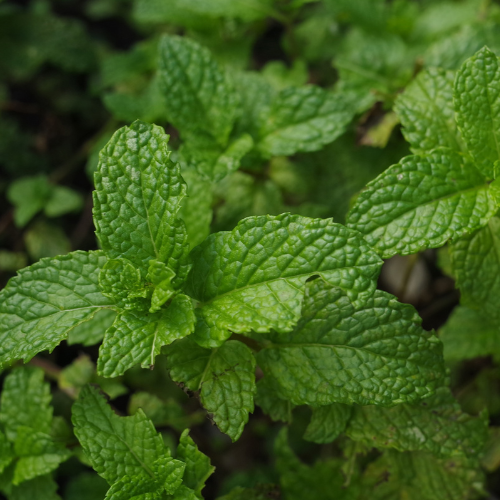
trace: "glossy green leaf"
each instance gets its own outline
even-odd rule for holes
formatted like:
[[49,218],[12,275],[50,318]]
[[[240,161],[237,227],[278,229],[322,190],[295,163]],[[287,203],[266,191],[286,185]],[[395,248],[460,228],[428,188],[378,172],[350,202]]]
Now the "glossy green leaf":
[[228,341],[218,348],[211,350],[202,348],[190,339],[186,338],[173,344],[165,349],[170,376],[176,382],[182,384],[192,391],[199,391],[200,400],[203,406],[209,413],[221,431],[229,435],[234,442],[239,438],[248,419],[248,414],[254,410],[255,378],[255,360],[249,348],[239,341]]
[[349,296],[355,297],[360,294],[372,292],[382,262],[357,233],[329,220],[313,219],[287,214],[275,216],[250,217],[240,222],[233,231],[214,234],[192,252],[194,264],[187,285],[187,293],[202,303],[201,314],[209,327],[240,333],[252,331],[263,333],[273,329],[279,332],[289,331],[299,319],[305,281],[311,276],[319,275],[329,282],[346,289]]
[[297,152],[305,152],[318,150],[338,137],[343,133],[355,114],[355,109],[343,94],[328,92],[317,86],[305,86],[296,88],[292,87],[281,91],[271,105],[269,113],[261,127],[259,133],[260,139],[257,145],[258,150],[266,157],[282,155],[291,155]]
[[396,100],[394,109],[400,118],[403,127],[402,131],[406,139],[411,145],[412,151],[416,154],[425,154],[438,147],[446,147],[460,151],[462,142],[456,124],[453,103],[453,93],[454,73],[436,68],[432,68],[421,73],[417,77]]
[[207,134],[222,146],[226,144],[238,111],[237,107],[238,103],[237,96],[233,90],[228,78],[213,58],[208,49],[185,37],[165,36],[160,40],[159,51],[159,66],[160,84],[166,99],[167,113],[168,120],[185,135]]
[[493,179],[496,175],[494,163],[500,160],[500,71],[497,56],[485,47],[464,63],[458,72],[456,77],[454,94],[457,122],[469,150],[472,154],[478,167],[487,179]]
[[415,253],[423,249],[443,246],[449,239],[454,240],[485,225],[498,209],[494,194],[489,191],[487,183],[474,165],[468,162],[459,154],[447,149],[438,149],[426,155],[404,157],[399,164],[392,166],[367,185],[367,189],[360,194],[347,218],[348,227],[360,231],[368,242],[385,258],[398,254],[406,255]]
[[155,361],[155,357],[161,352],[161,347],[186,336],[193,332],[195,325],[195,317],[191,300],[187,295],[180,294],[175,296],[168,306],[155,313],[147,313],[132,311],[124,311],[117,316],[112,326],[107,330],[99,352],[98,373],[107,377],[115,377],[122,374],[134,365],[139,364],[144,368],[153,368]]
[[39,262],[19,272],[0,293],[0,363],[4,364],[19,359],[28,360],[41,351],[54,349],[68,334],[72,329],[85,322],[91,320],[98,311],[113,307],[113,302],[102,294],[98,285],[99,272],[107,260],[103,252],[85,252],[77,251],[64,256],[43,259]]
[[378,448],[394,448],[400,451],[427,451],[444,458],[460,455],[472,458],[478,457],[484,447],[487,438],[488,420],[485,414],[479,417],[473,417],[463,412],[447,387],[442,387],[437,390],[436,394],[413,405],[404,404],[389,408],[383,408],[371,406],[358,406],[354,407],[353,415],[347,427],[346,434],[354,440]]
[[187,254],[189,248],[185,226],[177,216],[181,201],[186,192],[186,186],[181,176],[179,166],[170,161],[167,146],[168,138],[160,127],[136,121],[129,127],[123,127],[116,132],[100,154],[99,168],[95,174],[94,209],[94,222],[96,226],[96,233],[104,250],[109,258],[126,258],[141,270],[142,277],[146,276],[149,260],[154,259],[163,262],[176,273],[176,283],[182,283],[189,269]]
[[374,404],[385,406],[416,401],[433,393],[444,377],[444,367],[441,344],[432,333],[424,331],[420,326],[421,320],[412,306],[399,303],[393,296],[377,290],[373,296],[354,301],[350,300],[343,290],[318,279],[308,284],[301,319],[293,332],[266,336],[269,340],[257,355],[258,364],[270,379],[281,398],[288,399],[293,403],[321,406],[337,402],[341,403]]
[[325,443],[329,443],[335,440],[345,429],[351,417],[353,407],[339,403],[333,403],[333,404],[322,406],[312,408],[312,416],[308,426],[304,434],[304,439],[310,441],[321,444]]

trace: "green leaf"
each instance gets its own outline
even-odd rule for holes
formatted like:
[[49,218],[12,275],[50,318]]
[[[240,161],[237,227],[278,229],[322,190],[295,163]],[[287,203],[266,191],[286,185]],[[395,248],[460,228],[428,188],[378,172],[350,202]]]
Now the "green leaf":
[[377,276],[382,262],[357,233],[329,220],[313,219],[287,214],[276,216],[249,217],[240,222],[233,231],[214,234],[192,252],[194,264],[187,285],[187,293],[202,303],[200,313],[208,326],[237,333],[254,332],[263,333],[273,329],[279,332],[289,332],[299,319],[305,281],[313,275],[320,275],[326,280],[347,290],[348,295],[353,297],[374,291]]
[[19,179],[11,183],[7,192],[7,196],[10,202],[15,206],[14,219],[16,226],[23,227],[31,220],[34,215],[44,208],[52,193],[52,186],[49,184],[48,179],[45,175],[40,175],[33,177],[27,177]]
[[112,325],[116,316],[116,311],[109,309],[102,309],[95,314],[91,321],[82,323],[74,328],[70,331],[67,340],[68,345],[81,344],[85,346],[90,346],[101,342],[107,329]]
[[37,477],[31,480],[24,482],[17,486],[14,486],[8,496],[9,500],[61,500],[61,497],[57,493],[58,486],[50,474]]
[[41,369],[30,367],[20,367],[14,369],[5,379],[0,401],[0,421],[10,442],[14,442],[17,438],[19,427],[29,427],[41,433],[49,434],[51,430],[52,414],[50,386],[44,379],[44,374]]
[[0,293],[0,363],[4,364],[19,359],[28,360],[41,351],[54,349],[68,334],[71,330],[84,322],[91,320],[97,312],[105,308],[113,307],[113,303],[101,293],[98,283],[99,272],[106,262],[106,257],[102,251],[86,252],[77,251],[64,256],[43,259],[39,262],[20,271],[18,275],[10,280],[6,287]]
[[12,447],[5,434],[0,431],[0,474],[3,473],[7,466],[9,466],[15,457],[13,452]]
[[118,314],[112,326],[107,330],[99,352],[98,373],[106,377],[117,377],[133,366],[139,364],[144,368],[150,368],[154,366],[156,356],[160,353],[161,347],[186,336],[193,332],[195,325],[195,317],[191,299],[185,295],[180,294],[175,296],[166,309],[162,308],[160,312],[147,314],[133,311],[125,311]]
[[486,226],[473,234],[460,239],[454,244],[450,246],[450,256],[454,275],[456,279],[456,284],[461,292],[461,301],[462,305],[475,309],[495,320],[499,318],[500,296],[500,256],[497,250],[500,244],[500,218],[494,216]]
[[447,387],[442,387],[437,390],[436,394],[413,405],[404,404],[389,408],[383,408],[371,406],[359,406],[354,407],[353,415],[347,427],[346,434],[352,439],[377,448],[394,448],[400,451],[428,451],[439,457],[451,457],[459,455],[477,459],[487,441],[488,419],[486,413],[476,418],[463,412]]
[[366,190],[361,193],[347,218],[347,226],[361,232],[369,243],[385,258],[398,254],[406,255],[415,253],[426,248],[435,248],[443,245],[450,239],[454,240],[485,225],[497,210],[497,204],[484,179],[474,165],[468,162],[459,154],[447,149],[438,149],[429,154],[420,156],[416,155],[403,158],[400,163],[389,168],[368,185]]
[[99,170],[95,173],[94,210],[94,219],[97,234],[103,249],[110,258],[126,258],[141,270],[142,276],[146,276],[149,260],[154,259],[163,262],[176,273],[176,284],[182,284],[189,269],[187,258],[188,246],[186,230],[183,223],[177,216],[181,201],[186,192],[186,186],[181,176],[179,166],[170,161],[167,146],[168,138],[160,127],[136,121],[129,127],[124,127],[118,130],[100,154]]
[[152,423],[141,410],[131,417],[119,417],[113,412],[97,389],[91,386],[86,386],[80,393],[79,397],[72,407],[72,418],[75,434],[96,472],[111,484],[115,483],[125,476],[154,479],[155,462],[159,459],[170,455],[165,447],[161,435],[157,433]]
[[25,233],[24,238],[27,251],[32,260],[36,261],[46,257],[53,257],[66,254],[71,251],[71,242],[61,227],[50,223],[45,220],[41,219],[32,224]]
[[83,198],[81,194],[69,188],[62,186],[55,186],[52,190],[50,198],[45,205],[44,210],[46,217],[56,217],[71,212],[79,211],[83,206]]
[[325,145],[333,141],[343,133],[355,114],[355,109],[342,93],[334,93],[328,92],[319,87],[311,85],[297,88],[291,87],[281,91],[270,107],[269,113],[261,127],[259,133],[260,139],[256,147],[266,157],[282,155],[291,155],[297,152],[306,152],[319,150]]
[[292,333],[267,335],[269,340],[257,355],[258,364],[273,384],[280,397],[298,405],[305,404],[321,406],[337,402],[342,403],[373,404],[389,406],[399,403],[412,402],[431,395],[443,380],[444,370],[441,344],[435,336],[420,327],[421,320],[413,307],[398,302],[393,296],[378,290],[371,296],[352,302],[342,289],[329,285],[320,278],[307,284],[301,319]]
[[446,361],[454,362],[479,357],[491,355],[497,356],[500,355],[500,326],[493,321],[489,321],[487,316],[483,313],[463,306],[457,306],[440,332],[439,339],[443,342],[444,350],[444,357]]
[[173,344],[165,349],[170,376],[175,382],[183,384],[192,391],[200,391],[200,402],[208,412],[213,415],[213,419],[221,431],[229,435],[234,442],[239,438],[248,419],[249,412],[253,412],[254,406],[253,400],[256,389],[255,384],[255,360],[249,348],[239,341],[228,341],[218,348],[211,350],[200,347],[188,337]]
[[189,435],[189,430],[185,429],[181,435],[177,452],[177,458],[186,464],[183,479],[183,484],[195,491],[198,498],[202,499],[201,491],[204,487],[206,481],[213,473],[216,468],[212,466],[208,457],[198,450],[197,446]]
[[495,178],[494,163],[500,159],[500,71],[497,56],[485,47],[464,63],[457,74],[454,92],[455,106],[457,122],[463,137],[480,170],[487,179]]
[[352,407],[344,404],[336,403],[328,405],[312,408],[312,415],[311,420],[303,436],[305,440],[321,444],[333,442],[345,429],[352,414]]
[[294,405],[287,400],[281,399],[272,385],[268,382],[267,378],[262,378],[257,384],[257,392],[255,398],[255,404],[261,407],[262,411],[271,418],[272,421],[281,421],[287,423],[292,423],[292,412]]
[[462,142],[455,120],[455,114],[453,106],[453,86],[455,73],[437,68],[432,68],[419,74],[416,78],[395,101],[394,109],[399,116],[403,127],[402,131],[406,139],[411,145],[412,151],[416,154],[425,154],[438,147],[447,147],[457,151],[463,149]]
[[167,119],[184,135],[189,136],[207,134],[215,139],[222,147],[226,144],[238,111],[237,107],[238,103],[237,97],[227,77],[222,71],[208,50],[195,42],[185,37],[163,36],[159,46],[159,67],[160,83],[166,98],[167,112]]
[[20,426],[17,430],[16,440],[14,446],[15,453],[19,458],[15,465],[13,480],[13,484],[16,485],[39,476],[42,476],[54,470],[64,461],[70,457],[71,452],[65,449],[61,443],[55,443],[51,436],[42,432],[37,432],[35,428],[30,427]]

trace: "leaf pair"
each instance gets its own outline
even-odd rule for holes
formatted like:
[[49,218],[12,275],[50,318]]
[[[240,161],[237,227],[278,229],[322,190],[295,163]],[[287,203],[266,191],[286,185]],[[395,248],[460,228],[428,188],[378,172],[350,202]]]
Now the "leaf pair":
[[[403,130],[416,155],[404,158],[400,163],[391,167],[368,185],[366,190],[362,192],[348,216],[348,226],[362,232],[369,243],[385,258],[398,254],[411,254],[427,248],[436,248],[485,226],[499,208],[496,184],[491,182],[496,176],[495,164],[500,158],[496,143],[499,133],[499,116],[500,96],[495,90],[500,81],[497,57],[485,48],[464,63],[458,72],[452,89],[453,74],[442,70],[429,70],[418,77],[397,100],[395,108],[401,119]],[[451,100],[454,95],[454,107]]]

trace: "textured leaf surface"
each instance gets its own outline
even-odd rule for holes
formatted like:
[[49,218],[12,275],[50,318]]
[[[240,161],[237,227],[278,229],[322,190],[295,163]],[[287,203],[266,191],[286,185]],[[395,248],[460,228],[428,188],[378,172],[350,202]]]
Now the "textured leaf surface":
[[454,93],[457,122],[464,139],[480,170],[489,179],[495,178],[494,163],[500,160],[500,71],[497,56],[485,47],[464,63],[457,74]]
[[154,478],[154,462],[167,454],[163,440],[156,431],[152,423],[141,410],[131,417],[120,417],[115,414],[108,405],[104,397],[94,387],[86,386],[80,393],[78,400],[74,404],[72,410],[72,420],[75,427],[74,431],[94,469],[111,484],[126,476],[134,476]]
[[31,367],[15,368],[5,379],[0,401],[0,421],[4,427],[8,439],[12,442],[16,440],[18,428],[22,426],[32,428],[39,432],[49,434],[51,429],[52,415],[50,385],[44,381],[44,374],[41,369]]
[[367,186],[366,190],[362,192],[348,216],[348,226],[361,232],[369,243],[385,258],[398,254],[412,254],[426,248],[435,248],[443,245],[450,239],[455,239],[486,224],[497,210],[496,201],[479,171],[459,154],[446,149],[442,149],[423,156],[410,156],[402,159],[400,163],[389,168]]
[[415,401],[432,394],[445,375],[441,345],[435,336],[420,327],[421,320],[413,307],[399,303],[393,296],[377,290],[372,297],[352,302],[342,290],[317,279],[308,284],[301,319],[292,333],[269,336],[271,342],[257,354],[258,364],[273,383],[280,396],[296,404],[325,405],[337,402],[341,403],[374,404],[389,406],[399,403]]
[[154,366],[155,358],[160,353],[161,347],[186,336],[193,332],[195,324],[195,318],[191,299],[185,295],[179,294],[172,301],[167,308],[152,314],[130,311],[121,312],[106,333],[99,352],[98,367],[98,373],[108,377],[115,377],[122,374],[129,368],[139,363],[144,368],[150,368]]
[[451,315],[442,329],[439,336],[444,345],[444,356],[447,361],[459,361],[472,358],[491,355],[498,356],[500,353],[500,325],[494,321],[489,321],[485,314],[467,307],[461,306],[457,306],[453,311]]
[[289,331],[299,319],[304,283],[311,275],[318,274],[330,282],[348,290],[349,295],[354,296],[374,289],[381,262],[377,256],[357,233],[329,220],[312,219],[286,214],[274,217],[270,216],[244,218],[232,232],[224,232],[212,235],[192,252],[194,263],[187,285],[188,294],[203,303],[201,313],[209,326],[241,333],[253,330],[260,333],[268,331],[272,328],[280,332]]
[[338,402],[333,404],[312,408],[312,415],[311,420],[305,432],[304,437],[305,440],[321,444],[325,443],[329,443],[335,440],[345,429],[352,413],[352,407]]
[[280,92],[272,104],[267,118],[261,127],[259,132],[260,138],[257,147],[264,156],[291,155],[298,152],[316,151],[337,138],[343,133],[355,114],[355,110],[343,94],[335,94],[324,90],[316,86],[305,86],[297,88],[287,88]]
[[98,274],[107,259],[103,252],[85,252],[77,251],[64,256],[43,259],[39,262],[19,272],[0,293],[0,363],[5,363],[20,359],[28,360],[43,350],[51,350],[65,338],[71,330],[86,321],[90,321],[98,311],[112,306],[114,302],[102,295],[98,283]]
[[166,100],[168,120],[184,135],[201,133],[211,135],[220,145],[225,145],[237,114],[237,96],[234,92],[227,77],[222,71],[208,50],[195,42],[183,37],[165,36],[160,40],[159,51],[159,69],[160,81]]
[[197,496],[201,499],[201,491],[205,485],[205,482],[216,469],[212,466],[208,457],[198,450],[197,446],[189,435],[189,430],[187,429],[182,433],[177,450],[177,458],[186,464],[183,479],[183,484],[196,492]]
[[456,279],[456,284],[461,292],[461,304],[480,311],[494,318],[500,318],[500,254],[498,250],[500,246],[500,218],[494,216],[489,222],[487,226],[472,234],[459,240],[454,244],[450,246],[450,254],[453,272]]
[[417,77],[396,100],[394,109],[400,118],[405,138],[411,145],[412,151],[416,154],[425,154],[438,147],[446,147],[456,150],[461,150],[461,140],[455,120],[455,114],[453,104],[453,85],[455,76],[453,72],[436,68],[432,68],[424,72],[420,73]]
[[249,348],[239,341],[228,341],[219,348],[211,350],[202,348],[190,339],[186,338],[173,344],[165,349],[170,376],[175,382],[183,384],[192,391],[200,391],[200,400],[205,409],[213,415],[213,419],[221,431],[229,435],[234,442],[239,438],[248,419],[249,412],[253,412],[254,407],[255,381],[255,360]]
[[189,248],[185,226],[177,216],[181,201],[186,193],[186,186],[181,176],[179,166],[170,161],[167,146],[168,138],[161,127],[136,121],[129,127],[124,127],[118,130],[101,152],[98,170],[95,174],[94,209],[94,222],[96,226],[96,233],[109,258],[126,258],[140,269],[143,277],[147,272],[149,260],[154,259],[163,262],[176,273],[178,282],[182,282],[188,271],[187,254]]
[[486,415],[479,417],[473,417],[463,412],[447,387],[442,387],[437,390],[436,394],[414,405],[398,405],[392,408],[383,408],[371,406],[360,406],[354,407],[353,415],[347,427],[346,434],[353,439],[378,448],[394,448],[400,451],[428,451],[439,457],[449,457],[460,455],[472,458],[476,457],[481,453],[487,438],[488,421]]
[[261,407],[262,411],[274,421],[281,421],[287,423],[291,423],[292,419],[292,412],[294,405],[287,400],[281,399],[272,385],[268,382],[267,378],[262,378],[257,384],[257,392],[255,398],[255,404]]
[[74,328],[69,332],[67,341],[68,345],[79,344],[86,346],[97,344],[102,340],[106,331],[112,324],[116,316],[116,311],[109,309],[102,309],[93,316],[92,320],[82,323]]

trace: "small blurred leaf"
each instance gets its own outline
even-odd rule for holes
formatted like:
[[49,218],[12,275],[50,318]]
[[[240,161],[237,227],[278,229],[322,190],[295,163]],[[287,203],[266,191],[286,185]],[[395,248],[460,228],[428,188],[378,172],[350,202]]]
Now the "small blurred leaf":
[[39,221],[28,230],[25,235],[25,241],[28,252],[31,258],[35,261],[45,257],[53,257],[59,255],[65,254],[71,251],[71,243],[61,228],[44,221]]
[[62,186],[55,186],[52,191],[50,198],[45,205],[45,215],[48,217],[56,217],[66,213],[78,211],[83,207],[83,198],[81,194],[69,188]]

